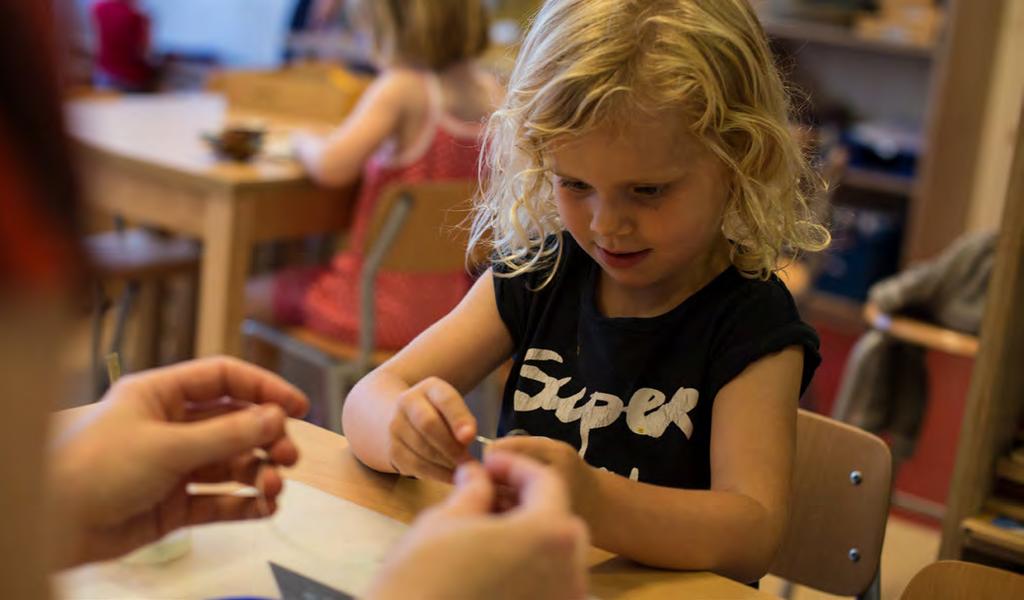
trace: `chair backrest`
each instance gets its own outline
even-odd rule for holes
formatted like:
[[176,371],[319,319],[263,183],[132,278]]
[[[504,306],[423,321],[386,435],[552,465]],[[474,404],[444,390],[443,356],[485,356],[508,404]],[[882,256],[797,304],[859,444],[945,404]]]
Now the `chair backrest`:
[[892,465],[890,451],[883,441],[870,433],[801,409],[798,416],[796,451],[788,527],[779,553],[769,572],[792,582],[840,596],[854,596],[867,591],[877,575],[889,508]]
[[1024,576],[998,569],[977,564],[958,561],[940,561],[927,566],[915,575],[901,596],[901,600],[1007,600],[1013,598],[1024,598]]
[[229,70],[212,75],[207,88],[223,94],[232,110],[265,113],[291,118],[335,124],[342,121],[352,109],[371,79],[334,67],[299,66],[280,70]]
[[389,221],[400,211],[407,211],[379,264],[379,270],[417,273],[446,272],[462,269],[466,263],[466,251],[469,236],[468,219],[478,184],[475,180],[452,180],[405,184],[394,184],[384,190],[372,216],[362,253],[368,257],[384,235]]

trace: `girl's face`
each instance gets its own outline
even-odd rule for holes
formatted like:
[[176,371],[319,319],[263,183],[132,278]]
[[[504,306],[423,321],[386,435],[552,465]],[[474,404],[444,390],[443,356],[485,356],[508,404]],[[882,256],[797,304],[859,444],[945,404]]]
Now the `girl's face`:
[[581,247],[604,269],[600,288],[607,304],[609,295],[624,301],[637,300],[638,305],[666,310],[679,303],[727,264],[728,250],[720,228],[728,191],[726,168],[687,131],[676,114],[665,113],[636,119],[625,128],[600,128],[591,133],[556,145],[550,154],[558,211],[562,222]]

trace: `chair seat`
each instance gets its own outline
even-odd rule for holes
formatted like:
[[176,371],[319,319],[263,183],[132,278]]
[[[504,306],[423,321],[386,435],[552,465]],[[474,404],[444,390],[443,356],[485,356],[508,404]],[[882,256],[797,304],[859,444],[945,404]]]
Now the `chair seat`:
[[[307,328],[301,327],[293,327],[285,330],[285,334],[309,346],[326,355],[341,361],[349,362],[357,360],[359,355],[359,349],[357,345],[343,342]],[[395,355],[397,351],[377,350],[371,354],[372,366],[380,365]]]
[[159,278],[195,269],[199,262],[199,249],[193,241],[181,239],[165,239],[145,229],[134,228],[129,230],[108,232],[89,236],[84,240],[84,245],[95,269],[103,277],[133,280]]

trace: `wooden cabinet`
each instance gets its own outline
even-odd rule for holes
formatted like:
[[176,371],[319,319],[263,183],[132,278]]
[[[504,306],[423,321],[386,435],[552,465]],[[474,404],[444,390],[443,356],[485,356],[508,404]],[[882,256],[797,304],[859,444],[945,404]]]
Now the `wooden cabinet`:
[[1013,476],[1011,466],[999,461],[1010,449],[1024,414],[1024,280],[1024,132],[1018,132],[1009,185],[1005,200],[997,254],[982,327],[980,349],[973,375],[959,442],[956,464],[943,531],[941,558],[959,558],[966,553],[974,557],[983,556],[1024,569],[1024,533],[1015,533],[993,525],[990,510],[1002,508],[990,498],[996,473]]

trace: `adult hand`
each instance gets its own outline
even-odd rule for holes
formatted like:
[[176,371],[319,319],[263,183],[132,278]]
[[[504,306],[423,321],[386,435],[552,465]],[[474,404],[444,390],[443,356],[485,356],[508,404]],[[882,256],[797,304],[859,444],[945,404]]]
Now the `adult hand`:
[[[216,357],[127,376],[114,385],[103,399],[74,424],[64,429],[54,442],[51,481],[59,513],[65,519],[66,545],[62,562],[64,566],[115,557],[153,541],[182,526],[263,516],[273,512],[283,483],[276,467],[296,463],[299,451],[285,433],[286,416],[301,417],[308,410],[308,401],[298,390],[275,375],[237,360]],[[188,495],[186,485],[229,481],[258,486],[265,498]],[[255,449],[262,449],[268,461],[256,455]]]
[[508,436],[496,440],[487,450],[494,452],[507,452],[529,457],[552,468],[561,477],[569,492],[570,504],[574,512],[585,519],[590,518],[590,508],[595,502],[599,502],[594,468],[587,464],[580,456],[576,449],[564,442],[545,437],[535,436]]
[[450,384],[436,377],[431,377],[423,380],[407,390],[398,397],[389,428],[388,458],[393,468],[401,474],[450,482],[455,468],[460,464],[472,459],[468,452],[469,444],[474,440],[477,430],[476,421],[459,392]]
[[[444,503],[424,513],[394,551],[366,597],[376,600],[387,600],[413,597],[426,599],[469,598],[504,598],[563,599],[584,598],[586,594],[586,555],[588,536],[585,524],[570,513],[565,487],[553,472],[533,461],[505,453],[491,452],[485,458],[484,465],[465,463],[459,467],[455,477],[456,489]],[[496,484],[505,486],[515,491],[517,504],[505,513],[493,514]]]

